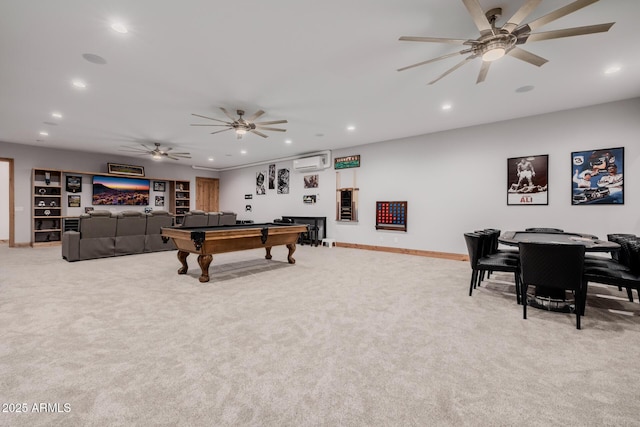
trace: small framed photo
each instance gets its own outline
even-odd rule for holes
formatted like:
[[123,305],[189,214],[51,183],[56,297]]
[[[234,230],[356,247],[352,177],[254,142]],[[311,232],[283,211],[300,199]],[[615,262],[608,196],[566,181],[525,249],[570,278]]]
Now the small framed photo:
[[80,207],[81,205],[81,196],[79,195],[68,195],[68,207]]
[[163,181],[154,181],[153,187],[154,191],[163,192],[167,191],[166,190],[166,183]]
[[82,177],[80,176],[70,175],[66,175],[66,191],[72,193],[77,193],[81,192],[82,188]]
[[121,164],[112,163],[108,163],[108,173],[112,174],[143,177],[145,176],[144,167],[140,166],[127,165]]
[[512,158],[507,159],[507,205],[548,205],[548,155],[534,155]]
[[155,196],[155,206],[160,206],[158,207],[164,206],[164,200],[165,200],[164,196]]
[[84,210],[86,214],[87,212],[87,214],[94,211],[94,207],[85,207]]

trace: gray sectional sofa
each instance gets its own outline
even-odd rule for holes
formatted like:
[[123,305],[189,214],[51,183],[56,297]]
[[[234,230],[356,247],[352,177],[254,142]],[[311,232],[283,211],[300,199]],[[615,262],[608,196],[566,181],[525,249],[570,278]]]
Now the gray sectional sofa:
[[231,212],[207,212],[200,210],[192,210],[185,214],[182,226],[187,227],[198,227],[224,225],[232,225],[236,224],[237,213]]
[[62,237],[62,257],[70,262],[74,261],[140,253],[171,250],[175,249],[173,242],[163,243],[161,237],[161,227],[170,227],[173,223],[173,215],[165,211],[153,211],[148,214],[136,211],[127,211],[116,214],[106,211],[94,211],[87,214],[82,214],[79,219],[79,231],[65,231]]

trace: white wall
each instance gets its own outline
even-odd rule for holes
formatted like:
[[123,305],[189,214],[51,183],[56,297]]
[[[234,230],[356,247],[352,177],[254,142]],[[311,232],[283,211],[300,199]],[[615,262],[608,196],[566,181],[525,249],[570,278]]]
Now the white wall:
[[9,201],[9,163],[5,161],[0,161],[0,240],[9,240],[9,211],[8,207]]
[[[240,218],[252,219],[257,222],[270,221],[283,215],[327,216],[328,220],[328,235],[342,242],[458,253],[466,253],[463,232],[486,228],[517,230],[535,226],[557,227],[570,231],[590,233],[605,238],[607,233],[623,232],[640,234],[640,200],[637,189],[640,185],[640,148],[638,142],[640,131],[640,98],[623,101],[403,139],[376,143],[334,151],[333,157],[361,154],[361,168],[355,169],[359,191],[359,224],[346,224],[335,221],[335,171],[330,169],[320,172],[319,203],[310,207],[302,203],[302,174],[291,173],[291,195],[279,195],[270,189],[265,196],[255,196],[255,173],[266,167],[254,167],[221,173],[221,206],[238,212]],[[625,146],[625,205],[571,206],[571,152]],[[549,206],[507,206],[507,158],[549,154]],[[408,232],[375,231],[375,202],[380,200],[408,201]],[[245,193],[253,193],[253,213],[244,213]],[[279,163],[278,167],[292,167],[292,161]],[[342,176],[342,187],[350,186]]]
[[[31,177],[33,168],[67,170],[91,173],[107,173],[107,163],[133,164],[145,167],[145,177],[173,180],[190,180],[192,190],[191,209],[195,209],[195,176],[218,178],[218,172],[195,170],[188,166],[181,165],[178,161],[171,163],[167,161],[156,162],[152,160],[148,160],[63,150],[58,150],[42,147],[0,142],[0,157],[14,158],[15,196],[15,244],[29,243],[31,239]],[[63,193],[63,214],[70,215],[78,215],[84,208],[66,208],[67,202],[65,193]],[[90,197],[91,187],[90,176],[86,174],[83,178],[83,198]],[[116,211],[121,210],[136,209],[130,207],[113,207]],[[165,194],[165,204],[169,201],[168,185]],[[168,208],[155,208],[153,201],[150,197],[152,208],[165,210]],[[152,191],[151,197],[156,193]],[[83,199],[83,206],[86,205]]]

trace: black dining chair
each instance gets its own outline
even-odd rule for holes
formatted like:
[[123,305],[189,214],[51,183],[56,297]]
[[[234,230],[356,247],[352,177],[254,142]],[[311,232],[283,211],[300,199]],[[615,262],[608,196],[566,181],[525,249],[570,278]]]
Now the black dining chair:
[[464,233],[464,236],[468,251],[470,264],[472,269],[472,274],[469,287],[469,296],[472,296],[473,289],[480,285],[483,278],[483,273],[489,271],[497,271],[514,273],[515,284],[516,288],[516,301],[520,304],[520,283],[519,260],[488,253],[486,248],[490,246],[490,236],[487,234],[473,232],[471,233]]
[[640,238],[628,239],[618,241],[621,246],[618,257],[623,268],[612,269],[605,266],[587,264],[585,267],[584,277],[587,282],[592,282],[615,286],[619,288],[625,287],[627,290],[629,301],[633,302],[632,290],[635,289],[640,300]]
[[586,296],[586,288],[583,276],[584,272],[584,264],[585,246],[580,244],[571,244],[520,242],[519,244],[521,275],[521,300],[523,307],[523,319],[527,319],[527,290],[530,285],[573,291],[575,299],[576,327],[581,330],[580,318],[584,311]]
[[[611,271],[629,271],[630,267],[628,241],[633,241],[638,239],[636,235],[632,234],[607,234],[608,240],[620,244],[620,250],[611,252],[610,257],[605,257],[594,255],[585,255],[585,271],[598,272],[594,274],[612,275]],[[627,296],[630,302],[633,302],[632,287],[626,287]],[[617,285],[621,292],[623,286]],[[617,276],[614,272],[613,277]]]

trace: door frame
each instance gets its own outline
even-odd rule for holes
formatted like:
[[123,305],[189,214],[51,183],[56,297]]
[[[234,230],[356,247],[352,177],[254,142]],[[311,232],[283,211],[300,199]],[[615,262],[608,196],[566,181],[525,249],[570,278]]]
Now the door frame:
[[15,207],[14,184],[14,158],[6,158],[0,157],[0,162],[7,162],[9,167],[9,193],[8,197],[9,199],[8,207],[9,211],[9,247],[15,247]]

